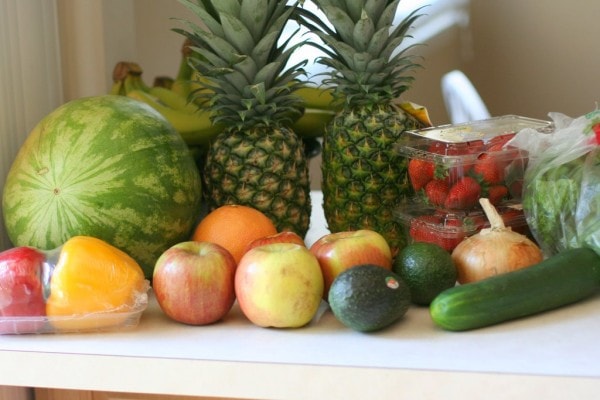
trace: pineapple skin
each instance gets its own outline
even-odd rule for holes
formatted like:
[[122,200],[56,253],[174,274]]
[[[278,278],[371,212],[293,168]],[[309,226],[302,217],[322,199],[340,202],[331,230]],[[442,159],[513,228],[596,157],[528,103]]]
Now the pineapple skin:
[[248,130],[227,131],[217,136],[207,152],[204,168],[204,179],[205,195],[209,211],[226,204],[235,204],[246,205],[259,210],[272,219],[279,231],[292,231],[303,237],[308,232],[311,210],[309,172],[302,141],[292,130],[286,127],[273,128],[260,125]]
[[410,191],[407,173],[407,160],[394,149],[394,145],[405,130],[420,128],[423,124],[391,103],[372,106],[360,106],[343,110],[332,121],[324,133],[322,157],[322,175],[323,207],[329,231],[334,232],[363,229],[368,229],[376,231],[386,238],[394,256],[406,246],[407,240],[403,227],[393,216],[393,210],[407,203]]

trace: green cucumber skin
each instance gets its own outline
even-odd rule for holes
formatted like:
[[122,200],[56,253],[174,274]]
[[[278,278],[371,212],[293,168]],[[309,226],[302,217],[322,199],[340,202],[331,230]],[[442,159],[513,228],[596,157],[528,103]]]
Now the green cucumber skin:
[[479,328],[557,308],[583,299],[595,293],[600,287],[600,256],[589,248],[579,248],[564,251],[530,267],[447,289],[435,298],[430,307],[430,315],[435,323],[446,330],[461,331]]

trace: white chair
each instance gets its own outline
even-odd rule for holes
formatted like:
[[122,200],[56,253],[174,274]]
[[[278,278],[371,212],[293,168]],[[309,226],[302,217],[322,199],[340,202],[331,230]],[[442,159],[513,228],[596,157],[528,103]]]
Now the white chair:
[[462,71],[456,70],[447,73],[442,77],[441,84],[442,93],[444,101],[450,120],[453,124],[490,118],[490,114],[484,102],[468,77]]

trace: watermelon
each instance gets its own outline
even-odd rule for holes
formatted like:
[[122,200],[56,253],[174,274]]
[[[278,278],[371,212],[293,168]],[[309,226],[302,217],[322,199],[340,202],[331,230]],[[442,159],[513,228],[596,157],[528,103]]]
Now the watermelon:
[[202,196],[200,173],[183,139],[163,117],[147,105],[124,96],[104,95],[73,100],[61,106],[42,119],[32,131],[19,151],[6,178],[2,201],[6,230],[13,245],[49,249],[56,248],[74,236],[81,235],[99,238],[126,252],[140,264],[147,278],[151,278],[155,263],[162,252],[174,244],[190,238],[192,230],[200,217]]

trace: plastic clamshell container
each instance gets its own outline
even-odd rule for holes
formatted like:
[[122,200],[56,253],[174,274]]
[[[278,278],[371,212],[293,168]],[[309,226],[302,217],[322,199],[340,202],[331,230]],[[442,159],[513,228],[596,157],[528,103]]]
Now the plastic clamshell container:
[[[408,243],[421,242],[435,243],[450,252],[464,239],[475,234],[485,228],[489,228],[490,224],[482,210],[460,211],[444,211],[432,207],[415,204],[395,209],[394,214],[395,219],[400,222],[405,231]],[[514,231],[532,238],[522,207],[520,203],[509,203],[496,208],[503,220],[506,227],[510,227]]]
[[109,312],[104,312],[94,313],[76,316],[54,316],[50,317],[42,316],[0,316],[0,335],[29,334],[72,333],[100,332],[132,329],[138,326],[140,319],[148,304],[148,298],[147,293],[139,293],[135,305],[123,308],[122,310],[116,309]]
[[[528,154],[524,151],[506,144],[516,133],[525,128],[532,128],[542,132],[551,132],[552,124],[547,121],[512,115],[498,117],[459,124],[453,124],[408,131],[403,134],[396,145],[396,150],[408,159],[409,167],[409,180],[417,201],[447,210],[468,210],[479,207],[478,198],[498,196],[503,201],[520,201],[524,171],[526,167]],[[475,179],[479,187],[479,195],[469,199],[462,198],[458,189],[452,191],[455,185],[469,181],[470,187],[474,187],[473,181],[464,177]],[[439,185],[435,199],[430,193],[436,193],[425,186],[433,179],[446,182],[446,197],[440,195]],[[500,203],[494,201],[495,206]]]
[[113,331],[133,328],[138,325],[141,315],[147,307],[150,284],[137,262],[120,250],[97,238],[76,235],[62,245],[52,250],[41,250],[33,247],[19,246],[0,252],[0,335]]

